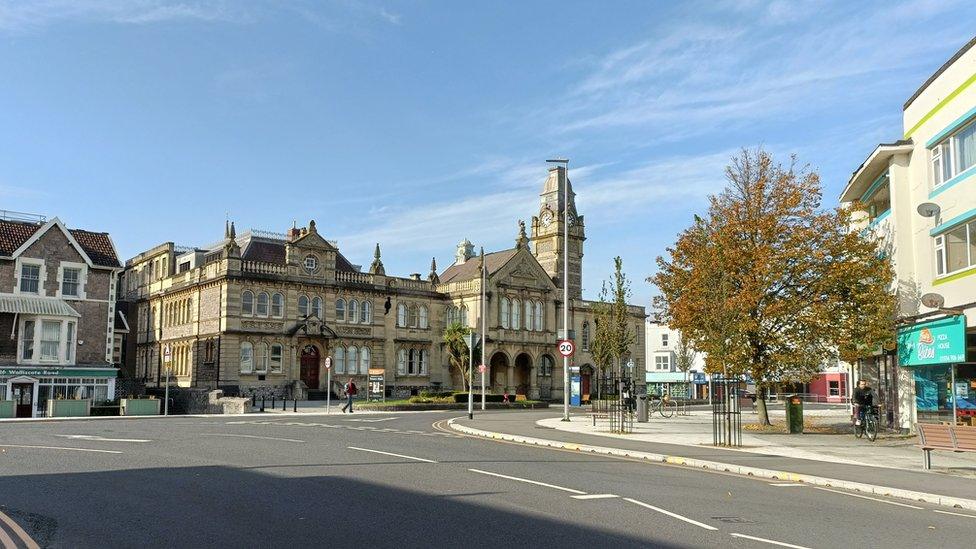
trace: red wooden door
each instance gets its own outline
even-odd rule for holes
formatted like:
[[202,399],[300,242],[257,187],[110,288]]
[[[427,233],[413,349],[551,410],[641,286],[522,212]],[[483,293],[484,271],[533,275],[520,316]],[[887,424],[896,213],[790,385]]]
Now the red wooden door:
[[300,360],[300,378],[310,390],[319,390],[319,353],[317,348],[312,345],[308,345],[303,348]]

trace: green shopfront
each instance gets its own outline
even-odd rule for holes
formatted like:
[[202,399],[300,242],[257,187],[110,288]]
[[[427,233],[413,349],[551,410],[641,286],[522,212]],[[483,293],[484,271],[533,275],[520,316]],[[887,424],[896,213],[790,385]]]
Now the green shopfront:
[[13,401],[17,417],[44,417],[48,399],[90,399],[94,402],[114,400],[117,369],[108,367],[48,367],[26,366],[0,366],[0,401]]
[[968,424],[976,420],[976,334],[966,334],[966,317],[962,314],[919,323],[899,329],[898,334],[898,350],[899,366],[911,370],[914,381],[916,421],[924,423],[951,422],[953,417]]

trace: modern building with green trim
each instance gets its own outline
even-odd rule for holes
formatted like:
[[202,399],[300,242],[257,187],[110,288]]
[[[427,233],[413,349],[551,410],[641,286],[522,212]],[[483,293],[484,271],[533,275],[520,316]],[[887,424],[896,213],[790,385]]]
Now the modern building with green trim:
[[899,310],[898,349],[879,349],[873,357],[858,362],[854,377],[864,377],[877,389],[889,426],[912,430],[917,422],[958,420],[970,423],[976,416],[976,36],[940,68],[908,99],[903,108],[903,134],[889,143],[880,144],[854,172],[839,200],[845,204],[859,202],[867,206],[864,214],[855,220],[853,229],[875,234],[882,243],[882,251],[891,257],[897,274],[893,290],[897,295]]

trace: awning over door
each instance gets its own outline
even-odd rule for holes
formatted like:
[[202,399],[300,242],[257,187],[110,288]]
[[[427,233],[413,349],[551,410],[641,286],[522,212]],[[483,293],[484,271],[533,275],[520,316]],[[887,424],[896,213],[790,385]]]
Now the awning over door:
[[0,313],[5,313],[33,315],[72,317],[80,317],[80,314],[62,299],[36,296],[0,294]]

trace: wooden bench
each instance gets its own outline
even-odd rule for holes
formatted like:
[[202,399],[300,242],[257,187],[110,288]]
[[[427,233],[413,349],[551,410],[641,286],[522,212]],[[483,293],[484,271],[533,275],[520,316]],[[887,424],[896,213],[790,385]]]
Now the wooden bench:
[[957,425],[918,423],[919,446],[923,451],[924,469],[931,469],[931,451],[936,450],[959,452],[976,452],[976,427],[961,426]]

